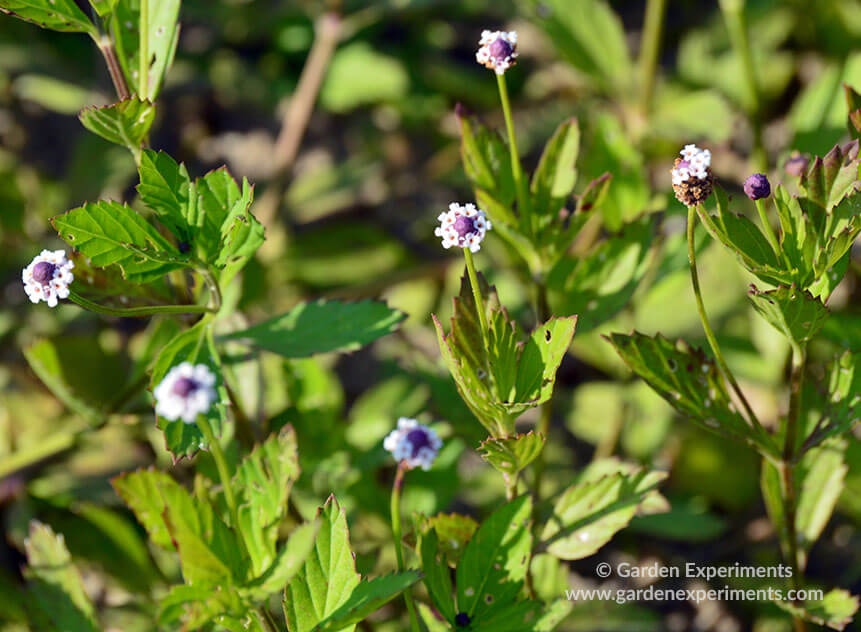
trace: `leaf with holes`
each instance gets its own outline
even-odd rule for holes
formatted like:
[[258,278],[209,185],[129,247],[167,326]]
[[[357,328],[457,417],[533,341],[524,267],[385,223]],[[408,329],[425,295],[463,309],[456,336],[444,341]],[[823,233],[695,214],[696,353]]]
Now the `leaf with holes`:
[[230,333],[221,338],[231,340],[238,340],[250,346],[270,351],[288,358],[297,358],[323,353],[354,351],[395,330],[405,317],[404,313],[388,307],[384,302],[369,300],[349,302],[319,300],[311,303],[301,303],[286,313],[244,330]]
[[127,147],[134,153],[140,152],[140,147],[148,134],[155,116],[155,107],[152,103],[132,97],[104,107],[83,109],[79,114],[79,119],[87,129],[110,142]]
[[515,499],[498,509],[483,522],[469,543],[456,570],[457,598],[458,611],[464,613],[475,621],[479,621],[484,615],[494,613],[506,605],[515,601],[525,578],[532,544],[531,525],[532,500],[527,494]]
[[[211,426],[216,437],[220,436],[223,423],[226,419],[226,410],[229,400],[221,373],[221,361],[215,346],[210,325],[202,321],[198,325],[177,335],[159,353],[154,362],[150,385],[151,390],[155,389],[173,367],[183,362],[206,365],[216,376],[217,401],[205,415]],[[188,424],[179,419],[173,421],[157,416],[157,425],[164,434],[167,448],[177,460],[185,456],[191,456],[199,450],[207,447],[206,441],[197,424]]]
[[416,583],[421,579],[421,574],[416,571],[407,570],[402,572],[394,573],[369,580],[363,580],[355,587],[347,600],[336,610],[313,628],[314,632],[336,632],[344,629],[361,621]]
[[155,228],[127,205],[111,201],[101,201],[94,203],[89,203],[52,218],[52,223],[62,239],[89,258],[94,266],[103,267],[115,264],[120,266],[126,279],[138,283],[145,283],[159,279],[169,272],[183,266],[179,259],[180,254]]
[[618,471],[594,478],[584,475],[579,482],[569,487],[555,503],[552,515],[547,522],[541,535],[542,545],[552,555],[565,560],[581,559],[595,553],[611,539],[616,533],[627,525],[648,496],[667,475],[662,472],[644,470]]
[[99,35],[95,26],[77,5],[74,0],[0,0],[0,11],[36,24],[44,28],[59,31],[88,33],[95,38]]
[[810,294],[795,287],[781,286],[774,290],[760,291],[754,285],[749,292],[748,296],[755,309],[765,320],[779,331],[794,344],[806,343],[819,332],[829,315],[829,311],[821,301]]
[[779,607],[793,615],[815,624],[827,627],[834,630],[843,630],[851,622],[859,607],[858,597],[843,589],[831,589],[821,600],[805,602],[802,606],[786,602],[776,602]]
[[682,339],[676,344],[661,336],[650,337],[635,331],[631,335],[613,334],[606,338],[615,349],[627,366],[644,380],[679,412],[705,429],[750,445],[761,452],[777,456],[778,452],[772,438],[766,433],[748,424],[732,406],[730,398],[713,360],[705,355],[704,351],[689,346]]
[[479,448],[482,457],[500,472],[509,476],[515,476],[529,465],[542,451],[546,440],[544,435],[530,431],[529,433],[499,438],[490,438],[482,442]]
[[[318,512],[320,529],[315,540],[315,548],[300,570],[291,580],[285,589],[284,610],[288,628],[292,632],[309,632],[347,602],[361,579],[355,568],[355,560],[350,544],[346,516],[334,496],[330,496],[326,503]],[[343,629],[350,632],[356,627],[350,623]]]
[[449,514],[441,513],[427,519],[426,527],[435,530],[439,540],[439,548],[451,566],[456,566],[461,557],[466,546],[479,526],[477,522],[471,517],[453,513]]

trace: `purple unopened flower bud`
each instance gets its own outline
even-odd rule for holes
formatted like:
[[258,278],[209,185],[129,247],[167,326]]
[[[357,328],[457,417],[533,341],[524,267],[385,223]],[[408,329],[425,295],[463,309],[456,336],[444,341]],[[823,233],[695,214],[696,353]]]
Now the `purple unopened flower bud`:
[[489,45],[489,51],[490,55],[497,63],[501,63],[511,56],[514,51],[514,47],[502,37],[499,37]]
[[766,175],[764,174],[753,174],[748,177],[744,184],[744,193],[752,200],[757,200],[767,198],[770,196],[771,192],[770,184]]
[[182,397],[186,397],[192,392],[199,388],[199,384],[194,380],[188,377],[181,377],[174,382],[172,390],[173,393]]
[[52,280],[57,267],[56,265],[47,261],[39,261],[34,267],[32,271],[32,276],[33,280],[43,285],[47,285]]
[[510,67],[515,64],[517,56],[517,36],[516,32],[495,31],[483,30],[479,44],[479,48],[476,54],[476,59],[479,63],[501,75]]
[[458,216],[453,225],[454,230],[458,233],[461,238],[465,238],[469,234],[475,232],[475,225],[473,219],[464,215]]
[[399,418],[398,427],[387,436],[383,443],[384,448],[391,453],[395,460],[404,464],[409,468],[421,467],[424,471],[430,469],[443,443],[434,430],[417,422],[416,420],[408,418]]
[[787,160],[784,166],[786,173],[791,176],[800,177],[806,173],[809,165],[809,159],[803,155],[799,154],[795,154]]

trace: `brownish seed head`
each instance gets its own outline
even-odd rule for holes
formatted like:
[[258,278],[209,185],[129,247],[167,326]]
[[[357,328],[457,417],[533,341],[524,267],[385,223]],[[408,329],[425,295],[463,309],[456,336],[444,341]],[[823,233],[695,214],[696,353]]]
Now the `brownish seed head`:
[[[702,180],[694,177],[682,183],[673,185],[674,192],[677,199],[686,206],[694,206],[706,200],[712,194],[714,183],[714,177],[709,167],[707,170],[707,177]],[[676,158],[674,164],[674,168],[682,162],[682,158]]]

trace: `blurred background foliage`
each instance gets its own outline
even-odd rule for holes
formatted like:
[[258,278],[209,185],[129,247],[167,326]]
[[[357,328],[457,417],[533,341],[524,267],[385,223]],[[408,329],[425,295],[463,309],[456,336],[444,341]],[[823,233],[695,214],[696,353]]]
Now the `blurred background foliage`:
[[[387,523],[387,490],[392,469],[380,442],[400,414],[440,421],[446,445],[433,471],[412,473],[404,502],[409,511],[480,513],[502,493],[501,480],[474,451],[482,434],[440,363],[430,313],[447,319],[463,265],[432,236],[437,214],[450,202],[472,196],[460,160],[456,103],[498,129],[503,126],[493,76],[473,61],[482,28],[518,30],[521,56],[508,76],[521,149],[531,170],[544,141],[561,121],[576,116],[581,128],[578,191],[607,171],[613,176],[608,196],[549,283],[554,313],[581,315],[575,342],[560,371],[547,477],[559,488],[596,455],[620,457],[669,469],[670,513],[639,518],[596,556],[565,567],[549,556],[536,557],[540,594],[555,597],[567,586],[593,583],[594,560],[777,564],[775,541],[758,498],[758,463],[754,455],[686,425],[642,382],[632,379],[600,334],[631,329],[702,341],[687,272],[683,211],[668,186],[673,156],[687,141],[711,148],[717,178],[748,213],[739,184],[766,161],[772,181],[794,182],[782,169],[792,151],[822,154],[847,135],[843,83],[861,88],[861,3],[854,0],[767,0],[747,2],[746,13],[759,96],[746,89],[725,16],[716,2],[668,1],[655,85],[644,87],[639,70],[644,2],[583,0],[346,0],[336,7],[305,0],[184,0],[178,56],[160,96],[152,141],[198,174],[224,163],[259,186],[255,214],[266,226],[267,240],[231,300],[256,319],[281,312],[303,298],[381,296],[410,316],[400,332],[350,356],[287,361],[268,355],[232,358],[228,375],[252,424],[265,418],[297,428],[303,476],[292,492],[296,511],[307,518],[331,491],[349,512],[360,571],[381,573],[395,567]],[[38,518],[63,534],[113,630],[145,630],[147,606],[130,593],[156,593],[177,570],[153,549],[108,484],[111,475],[154,463],[171,466],[146,398],[126,396],[144,375],[146,350],[167,340],[176,325],[164,321],[101,319],[69,304],[53,311],[31,307],[20,286],[20,271],[41,248],[60,247],[47,218],[90,199],[132,199],[136,167],[130,154],[84,131],[75,115],[85,107],[114,100],[99,52],[85,36],[52,33],[3,16],[0,27],[0,518],[6,537],[0,548],[0,618],[5,630],[24,629],[15,593],[29,519]],[[782,406],[788,347],[779,334],[754,316],[743,295],[750,278],[702,233],[700,263],[705,299],[729,359],[761,418],[774,424]],[[561,630],[787,630],[775,607],[757,603],[617,605],[577,604]],[[811,558],[809,582],[861,586],[861,448],[853,437],[847,455],[847,485],[837,513]],[[284,115],[322,22],[336,15],[337,43],[295,161],[285,171],[273,160]],[[521,264],[493,234],[478,261],[513,313],[526,325],[534,322]],[[857,252],[849,274],[830,300],[833,313],[817,357],[861,345]],[[181,462],[172,469],[181,479],[192,471]]]

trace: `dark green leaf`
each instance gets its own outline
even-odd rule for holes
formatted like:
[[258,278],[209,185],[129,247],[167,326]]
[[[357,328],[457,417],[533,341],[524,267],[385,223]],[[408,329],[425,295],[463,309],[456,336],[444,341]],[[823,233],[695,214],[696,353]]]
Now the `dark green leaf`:
[[147,149],[142,152],[139,168],[140,182],[137,189],[143,202],[157,213],[160,219],[176,236],[179,240],[190,244],[194,233],[189,222],[192,184],[185,166],[177,163],[166,153]]
[[348,599],[336,610],[314,628],[314,632],[336,632],[361,621],[420,580],[421,576],[420,572],[408,570],[360,582],[353,590]]
[[419,550],[424,576],[423,580],[434,604],[440,613],[450,624],[454,624],[455,611],[453,595],[453,589],[450,570],[444,555],[440,550],[439,543],[439,538],[435,529],[430,529],[421,536],[421,541]]
[[98,108],[90,108],[80,111],[79,118],[85,128],[113,143],[127,147],[134,153],[139,152],[141,144],[147,136],[155,116],[155,107],[152,103],[132,97],[111,105]]
[[523,601],[504,605],[500,605],[492,602],[492,606],[480,616],[475,616],[469,629],[477,632],[521,632],[525,630],[535,630],[534,626],[538,623],[539,617],[542,607],[541,603],[534,601]]
[[762,291],[753,286],[748,296],[757,312],[768,322],[789,339],[791,343],[796,345],[807,342],[819,332],[828,317],[829,312],[819,299],[813,297],[809,292],[799,290],[795,287],[781,286],[774,290]]
[[0,0],[0,11],[7,13],[45,28],[58,31],[87,33],[95,38],[98,34],[97,29],[76,4],[73,0]]
[[560,124],[546,145],[532,179],[531,188],[533,199],[531,207],[534,213],[547,216],[554,220],[573,190],[577,180],[576,161],[579,153],[580,133],[576,119],[570,119]]

